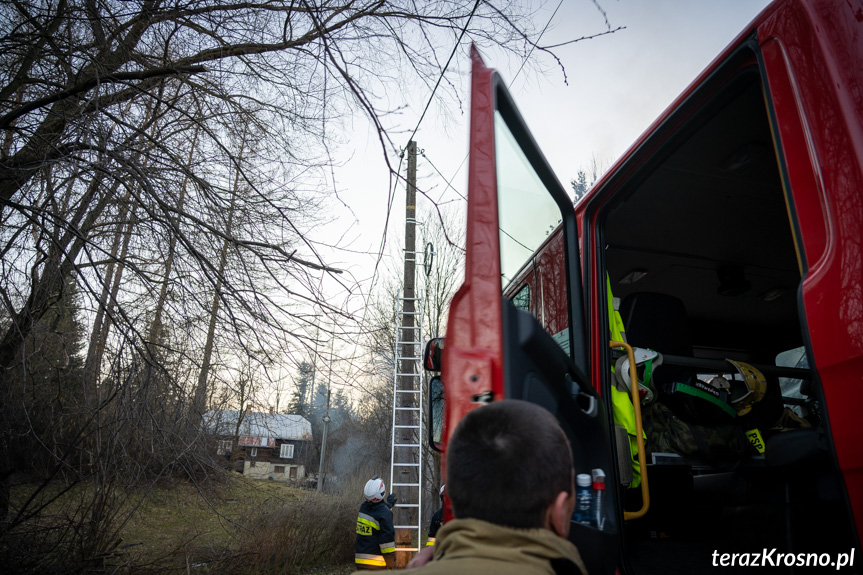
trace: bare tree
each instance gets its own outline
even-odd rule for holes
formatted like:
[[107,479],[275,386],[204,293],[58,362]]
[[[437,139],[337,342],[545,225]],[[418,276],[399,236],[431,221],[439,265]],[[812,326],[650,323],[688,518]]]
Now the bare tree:
[[[315,346],[307,329],[317,314],[342,325],[355,320],[331,302],[323,287],[327,281],[351,291],[351,281],[326,261],[312,233],[330,200],[323,168],[332,163],[330,148],[343,119],[356,110],[366,114],[378,131],[383,159],[392,147],[387,130],[388,112],[375,96],[390,82],[433,88],[445,76],[447,55],[460,41],[502,46],[526,56],[536,47],[528,6],[466,0],[302,0],[235,2],[225,0],[5,0],[0,3],[0,329],[0,531],[16,562],[70,557],[55,549],[73,549],[84,562],[108,552],[121,517],[115,486],[173,475],[205,479],[211,470],[197,417],[211,399],[237,380],[239,370],[269,369],[279,357],[295,363]],[[27,543],[41,538],[39,493],[59,476],[99,486],[68,529],[54,529],[49,548],[28,555]],[[63,393],[54,393],[44,373],[66,363],[41,358],[40,353],[67,354],[71,348],[83,364],[63,371]],[[33,488],[11,506],[13,478],[34,475],[33,452],[43,458]],[[55,320],[71,314],[81,327],[46,336]]]

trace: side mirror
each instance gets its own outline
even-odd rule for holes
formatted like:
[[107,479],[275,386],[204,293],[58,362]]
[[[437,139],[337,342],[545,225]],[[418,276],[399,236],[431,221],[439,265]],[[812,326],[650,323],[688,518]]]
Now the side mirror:
[[428,434],[431,449],[441,452],[445,409],[444,386],[440,376],[434,376],[429,382],[429,395]]
[[439,372],[441,371],[442,357],[442,353],[444,345],[444,338],[433,338],[426,343],[423,358],[423,363],[424,369],[428,371]]

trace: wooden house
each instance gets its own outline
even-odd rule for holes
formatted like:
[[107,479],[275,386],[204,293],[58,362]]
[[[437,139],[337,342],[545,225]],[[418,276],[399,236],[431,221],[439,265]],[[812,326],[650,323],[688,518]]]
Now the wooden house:
[[213,410],[205,414],[204,421],[207,429],[215,436],[217,454],[235,463],[244,475],[261,479],[288,480],[301,483],[305,477],[304,455],[312,440],[311,423],[300,415],[254,412],[249,409],[245,411],[223,410]]

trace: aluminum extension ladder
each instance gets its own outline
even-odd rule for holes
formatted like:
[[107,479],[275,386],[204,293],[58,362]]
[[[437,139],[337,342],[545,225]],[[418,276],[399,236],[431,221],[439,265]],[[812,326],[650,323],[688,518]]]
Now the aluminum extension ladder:
[[[395,340],[395,349],[392,441],[390,479],[391,492],[396,493],[398,500],[393,510],[398,552],[417,552],[422,546],[423,425],[422,418],[423,395],[422,374],[422,298],[410,298],[398,297],[397,302],[397,315],[398,329]],[[403,537],[401,545],[410,536],[410,546],[399,546],[400,533]],[[412,301],[414,311],[405,311],[405,305]],[[413,326],[405,326],[405,320],[413,318]]]

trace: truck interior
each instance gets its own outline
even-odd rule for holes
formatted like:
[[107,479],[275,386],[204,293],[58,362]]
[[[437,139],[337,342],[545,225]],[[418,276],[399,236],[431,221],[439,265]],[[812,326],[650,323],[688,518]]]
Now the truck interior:
[[[661,453],[647,443],[650,510],[645,517],[627,522],[623,535],[627,573],[693,573],[712,569],[713,554],[755,552],[775,548],[781,553],[847,552],[853,546],[853,529],[830,443],[817,372],[808,368],[805,329],[799,296],[803,265],[796,248],[791,210],[783,186],[781,156],[771,130],[766,93],[755,59],[750,53],[748,66],[735,63],[733,73],[706,83],[670,119],[660,145],[645,144],[641,163],[618,181],[608,180],[612,193],[596,195],[600,201],[597,236],[590,240],[601,271],[606,272],[631,345],[655,350],[672,359],[656,369],[656,379],[690,373],[704,382],[718,374],[735,377],[726,357],[755,365],[766,377],[768,393],[752,410],[762,413],[758,424],[766,449],[720,465],[697,454]],[[622,489],[628,509],[640,505],[638,489]],[[605,273],[591,279],[598,294],[605,294]]]

